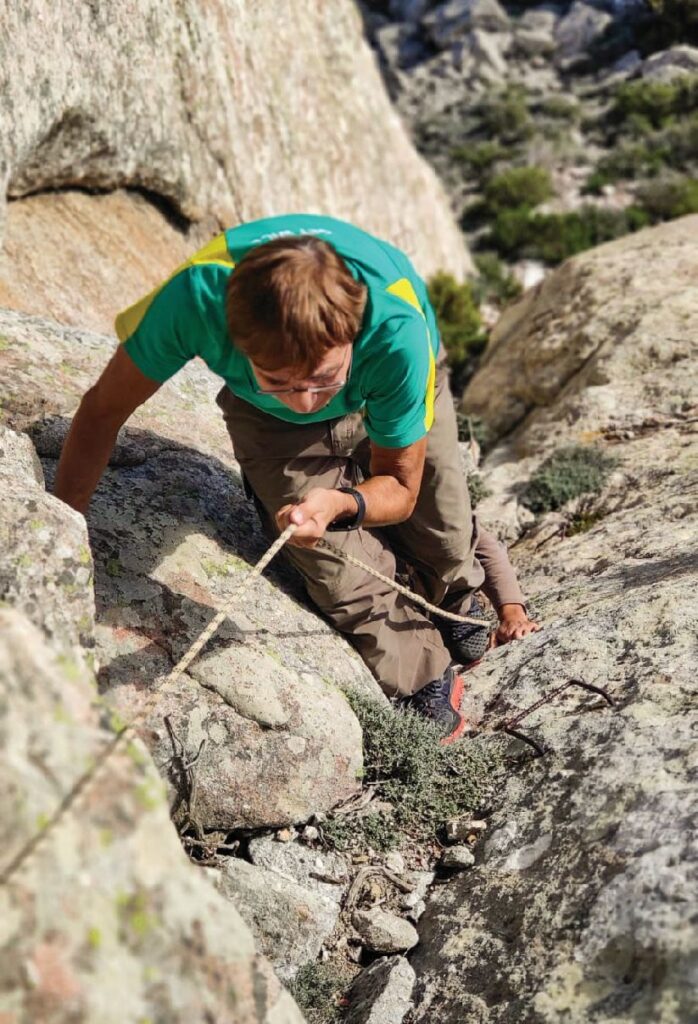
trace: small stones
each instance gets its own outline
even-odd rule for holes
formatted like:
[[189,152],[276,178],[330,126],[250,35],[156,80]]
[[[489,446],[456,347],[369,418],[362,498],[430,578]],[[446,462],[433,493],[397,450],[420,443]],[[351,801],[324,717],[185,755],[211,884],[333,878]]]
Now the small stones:
[[307,825],[303,830],[301,835],[304,842],[308,843],[312,843],[318,840],[320,834],[318,828],[312,825]]
[[401,875],[405,872],[405,860],[401,853],[397,851],[392,851],[387,853],[384,859],[385,867],[394,874]]
[[292,828],[283,828],[276,833],[276,841],[283,843],[287,843],[292,841],[298,836],[296,830]]
[[441,861],[441,866],[446,868],[453,869],[462,870],[473,866],[475,862],[475,857],[467,845],[456,845],[445,851]]
[[487,827],[487,823],[483,820],[475,819],[455,819],[447,822],[445,829],[447,841],[452,842],[475,842],[478,836],[473,834],[485,831]]
[[420,899],[416,901],[409,911],[407,916],[412,922],[417,922],[426,910],[426,902]]
[[358,910],[353,914],[352,922],[368,950],[375,952],[389,953],[394,952],[402,952],[412,948],[419,942],[419,936],[415,928],[405,919],[374,906],[369,910]]

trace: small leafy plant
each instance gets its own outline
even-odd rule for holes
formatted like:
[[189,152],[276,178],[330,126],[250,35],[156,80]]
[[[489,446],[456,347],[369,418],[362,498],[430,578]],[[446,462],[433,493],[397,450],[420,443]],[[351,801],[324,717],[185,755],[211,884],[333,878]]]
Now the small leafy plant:
[[323,826],[324,836],[340,849],[357,851],[368,847],[386,849],[407,839],[432,838],[444,821],[481,808],[491,797],[494,770],[498,762],[495,753],[476,740],[447,747],[439,746],[437,731],[429,721],[412,711],[384,706],[361,696],[349,694],[348,698],[362,726],[364,747],[365,783],[373,786],[377,797],[390,804],[392,810],[366,815],[356,815],[331,819]]
[[350,982],[349,974],[332,962],[324,963],[309,961],[300,968],[288,987],[290,991],[303,1013],[308,1024],[337,1024],[341,1018],[340,998]]
[[521,497],[521,502],[536,514],[557,510],[569,501],[584,494],[596,494],[600,492],[609,474],[616,464],[616,460],[593,446],[569,446],[558,450],[546,459],[531,477]]

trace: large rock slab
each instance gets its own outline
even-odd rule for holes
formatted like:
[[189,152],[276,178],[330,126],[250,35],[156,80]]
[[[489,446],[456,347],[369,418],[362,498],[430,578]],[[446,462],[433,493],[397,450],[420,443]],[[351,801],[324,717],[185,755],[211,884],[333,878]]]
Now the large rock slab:
[[582,0],[575,0],[566,14],[560,19],[555,28],[556,59],[560,64],[585,57],[594,43],[600,39],[605,31],[612,23],[613,17],[610,13]]
[[641,74],[644,79],[662,82],[671,82],[684,75],[695,76],[698,72],[698,48],[687,45],[677,45],[669,49],[652,54],[642,63]]
[[291,980],[301,966],[317,959],[323,942],[333,930],[339,917],[339,905],[334,901],[272,870],[265,869],[236,858],[229,858],[222,869],[217,881],[218,889],[233,902],[252,931],[260,947],[274,965],[277,973],[285,982]]
[[[207,241],[212,229],[204,223],[188,229],[171,221],[147,197],[124,188],[103,195],[70,190],[34,195],[8,203],[0,252],[0,306],[54,319],[87,330],[112,332],[115,313],[133,303],[157,285]],[[100,259],[86,258],[88,252],[101,252]]]
[[[250,828],[302,821],[351,795],[359,788],[362,763],[360,727],[341,690],[351,688],[385,700],[358,655],[302,603],[296,578],[276,568],[252,585],[219,632],[177,684],[165,690],[143,724],[143,735],[171,788],[171,798],[181,820],[203,828]],[[218,409],[212,400],[219,384],[201,365],[192,364],[139,412],[119,444],[88,515],[98,612],[97,654],[101,664],[100,686],[125,719],[130,720],[217,611],[231,596],[267,546],[252,508],[241,491],[238,471]],[[5,414],[19,424],[35,423],[33,433],[50,481],[66,429],[65,415],[106,361],[113,342],[107,338],[7,312],[0,315],[0,329],[7,340],[0,361],[7,388]],[[44,494],[43,500],[53,503],[84,531],[82,518]],[[192,773],[182,767],[198,754]],[[42,421],[47,410],[59,414]]]
[[[698,447],[691,405],[698,314],[696,217],[600,249],[565,266],[509,315],[484,375],[508,362],[510,379],[500,376],[498,388],[516,390],[538,360],[541,400],[495,454],[495,478],[516,480],[523,452],[529,469],[558,445],[594,441],[619,459],[612,486],[584,530],[566,537],[540,534],[520,542],[516,549],[532,604],[544,622],[543,632],[491,654],[469,674],[468,716],[486,729],[528,707],[559,686],[575,679],[609,690],[615,705],[574,685],[522,721],[519,728],[550,752],[540,760],[520,741],[507,741],[514,763],[490,822],[483,850],[467,873],[436,892],[420,922],[420,944],[412,960],[418,977],[412,1024],[438,1018],[448,1023],[471,1017],[480,1022],[554,1024],[575,1021],[651,1024],[694,1020],[697,1014],[698,796],[694,783],[698,705],[696,701],[695,594],[698,583]],[[503,430],[522,413],[507,413],[500,389],[492,389],[495,420]],[[491,499],[517,500],[512,487]]]
[[249,855],[253,864],[275,872],[317,893],[334,902],[341,903],[347,888],[349,879],[348,864],[344,857],[336,852],[314,849],[296,842],[279,842],[265,835],[251,840],[249,844]]
[[82,659],[87,649],[94,646],[94,598],[92,590],[92,558],[83,517],[45,491],[41,467],[29,438],[0,425],[0,487],[3,497],[0,515],[0,603],[18,608],[50,638],[54,647],[61,650],[67,664]]
[[[228,1024],[302,1024],[303,1017],[288,994],[282,990],[269,964],[256,952],[253,938],[234,907],[219,895],[200,870],[188,863],[169,818],[161,782],[140,742],[133,739],[115,752],[90,786],[0,890],[0,947],[2,954],[0,1017],[7,1021],[40,1021],[45,1024],[141,1024],[148,1019],[179,1023],[210,1020]],[[114,736],[101,724],[94,683],[82,668],[68,670],[45,644],[40,633],[17,611],[0,609],[0,782],[4,799],[0,813],[0,870],[5,871],[22,848],[42,829],[80,777]]]
[[[281,19],[274,4],[154,0],[100,4],[82,0],[61,6],[41,0],[30,5],[3,5],[0,19],[0,201],[59,188],[146,190],[182,219],[224,226],[275,213],[329,210],[409,250],[425,274],[444,267],[461,276],[471,264],[443,190],[432,170],[417,154],[384,89],[375,60],[363,38],[361,18],[353,0],[336,0],[331,6],[288,0]],[[95,206],[93,228],[82,237],[96,276],[111,254],[99,234],[99,207]],[[163,271],[177,263],[162,252]]]
[[346,1024],[401,1024],[411,1004],[410,999],[415,978],[414,971],[409,963],[404,957],[381,957],[360,973],[347,994],[348,1009],[346,1015]]
[[695,400],[695,382],[689,370],[697,357],[696,318],[698,314],[697,249],[698,215],[692,215],[614,241],[569,260],[506,310],[495,327],[480,368],[463,395],[464,410],[483,419],[496,438],[519,428],[518,456],[533,454],[561,424],[572,426],[577,437],[614,417],[635,415],[638,419],[652,411],[672,413],[685,402]]

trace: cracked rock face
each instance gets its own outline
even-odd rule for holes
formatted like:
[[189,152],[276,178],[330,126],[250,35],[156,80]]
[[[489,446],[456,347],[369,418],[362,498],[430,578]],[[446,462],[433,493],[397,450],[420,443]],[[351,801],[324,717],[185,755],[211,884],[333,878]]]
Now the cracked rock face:
[[0,516],[0,602],[19,609],[49,637],[57,650],[61,650],[66,664],[84,660],[85,650],[94,646],[94,597],[92,591],[92,559],[83,517],[45,492],[41,467],[29,438],[0,425],[0,489],[2,493],[2,512]]
[[690,371],[696,359],[695,323],[698,295],[695,275],[698,214],[626,236],[568,261],[505,311],[495,327],[480,369],[464,392],[463,407],[470,415],[482,417],[496,438],[507,435],[520,426],[516,451],[520,457],[539,451],[561,424],[571,428],[577,437],[592,433],[611,419],[677,410],[684,401],[695,401],[695,381]]
[[[611,499],[602,495],[586,529],[562,539],[543,530],[516,545],[517,561],[545,630],[491,654],[469,673],[468,717],[488,727],[526,708],[568,680],[577,679],[606,689],[616,704],[572,685],[517,726],[550,752],[540,760],[522,742],[511,739],[512,768],[473,868],[434,893],[420,922],[420,944],[412,960],[418,976],[410,1024],[468,1019],[499,1024],[566,1024],[572,1020],[624,1024],[676,1024],[697,1018],[698,799],[694,780],[697,730],[695,597],[697,585],[698,447],[691,410],[698,320],[696,217],[686,219],[601,248],[566,265],[506,314],[489,358],[469,389],[471,395],[490,394],[492,422],[502,430],[522,422],[483,464],[485,478],[499,487],[487,508],[516,499],[522,452],[526,471],[561,445],[595,442],[618,458]],[[508,405],[506,391],[520,392]]]
[[257,866],[237,858],[228,858],[217,879],[217,888],[233,902],[252,931],[260,948],[273,964],[278,975],[285,982],[290,981],[301,966],[318,957],[322,943],[332,931],[337,923],[340,907],[336,901],[273,870]]
[[[254,583],[191,668],[163,693],[141,732],[168,784],[179,823],[206,828],[253,828],[304,821],[356,792],[363,760],[360,727],[342,691],[352,687],[378,699],[384,699],[360,658],[301,602],[296,578],[276,566]],[[267,546],[252,509],[241,492],[236,464],[213,396],[219,384],[203,367],[192,364],[140,411],[125,431],[89,511],[88,528],[95,563],[96,637],[101,689],[126,720],[130,720],[236,588]],[[30,426],[50,483],[66,428],[64,411],[75,407],[78,397],[101,370],[112,344],[111,340],[6,311],[0,314],[1,331],[6,340],[0,364],[7,387],[6,413],[18,425]],[[44,503],[53,503],[84,532],[83,520],[42,492]]]
[[[302,1024],[303,1018],[289,994],[282,990],[268,962],[256,952],[253,937],[237,912],[187,860],[169,819],[162,784],[142,744],[136,740],[122,744],[77,803],[0,891],[0,947],[1,953],[0,1018],[7,1021],[40,1021],[44,1024],[140,1024],[148,1019],[178,1023],[209,1020],[238,1024]],[[41,633],[17,610],[0,610],[0,781],[3,797],[0,820],[0,871],[46,823],[68,791],[114,735],[101,724],[94,682],[85,668],[70,668],[47,646]]]
[[[29,6],[3,5],[0,27],[0,220],[6,196],[17,197],[64,187],[105,190],[127,187],[152,193],[190,221],[227,226],[275,212],[329,209],[409,250],[427,274],[445,267],[460,277],[472,266],[444,192],[432,169],[416,154],[408,135],[390,105],[353,0],[334,0],[331,6],[286,0],[283,17],[259,4],[156,0],[102,4],[80,0],[61,6],[38,0]],[[98,229],[74,223],[89,248],[101,253],[92,270],[110,251]],[[28,247],[28,259],[39,255]]]

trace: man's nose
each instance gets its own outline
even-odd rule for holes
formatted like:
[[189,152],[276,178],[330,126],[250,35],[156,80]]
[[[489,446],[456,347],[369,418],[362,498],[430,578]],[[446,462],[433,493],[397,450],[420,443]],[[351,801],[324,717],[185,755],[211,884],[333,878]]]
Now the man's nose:
[[316,397],[313,393],[306,391],[293,392],[286,397],[286,404],[294,411],[301,413],[308,413],[314,410],[316,402]]

